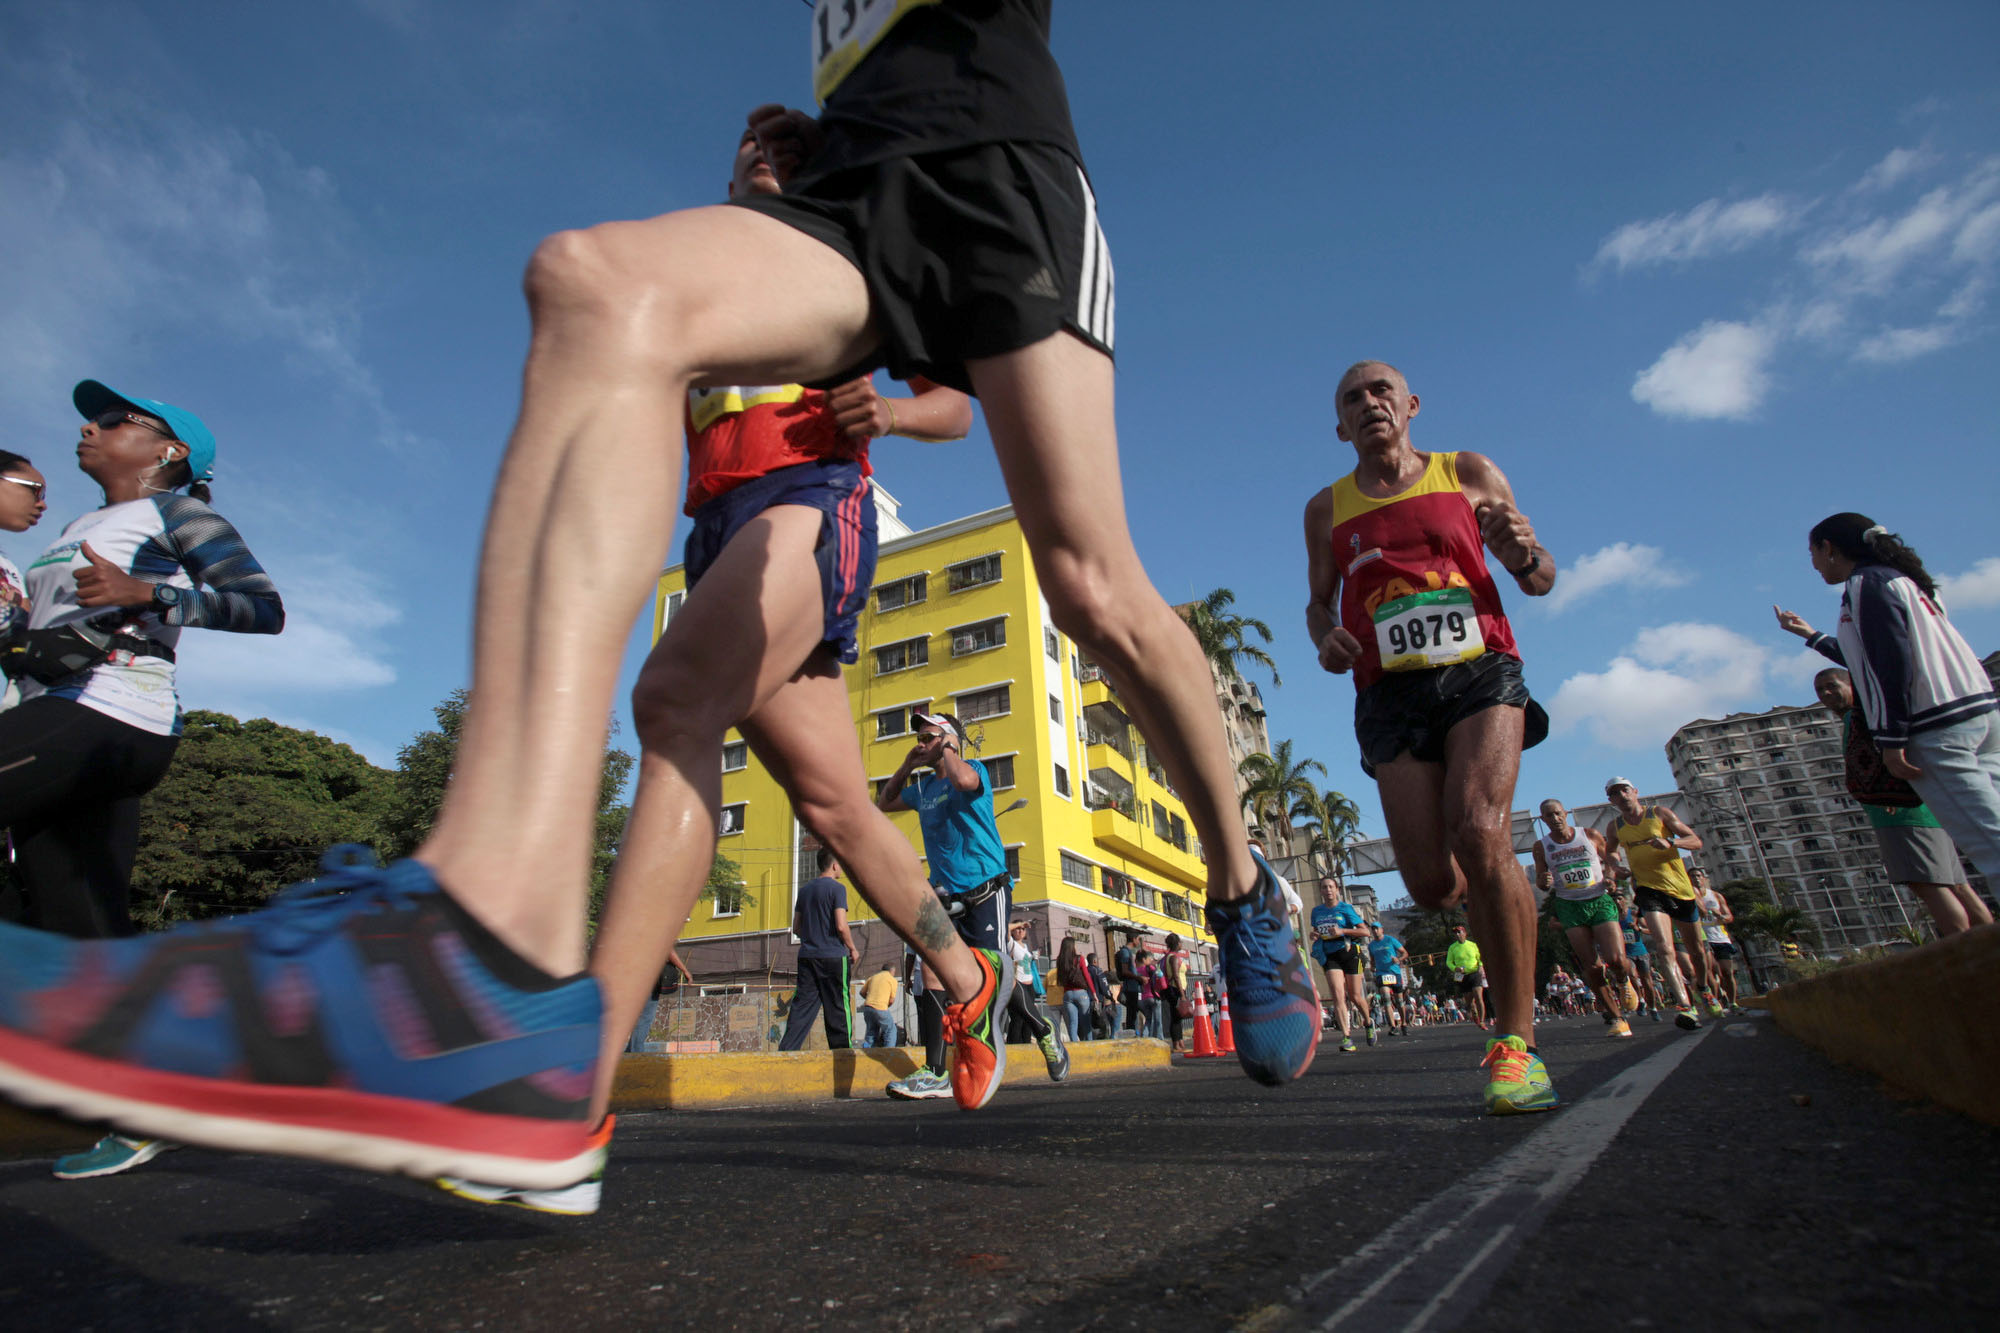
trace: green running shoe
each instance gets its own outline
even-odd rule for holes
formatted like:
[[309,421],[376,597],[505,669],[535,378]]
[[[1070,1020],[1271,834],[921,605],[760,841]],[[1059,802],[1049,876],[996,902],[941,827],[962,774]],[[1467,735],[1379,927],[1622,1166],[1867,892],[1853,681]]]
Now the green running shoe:
[[1051,1020],[1049,1032],[1036,1042],[1047,1063],[1048,1074],[1052,1082],[1059,1083],[1066,1081],[1070,1071],[1070,1057],[1060,1021]]
[[1554,1109],[1559,1102],[1540,1057],[1528,1050],[1524,1038],[1509,1035],[1489,1040],[1486,1057],[1481,1063],[1490,1068],[1490,1079],[1484,1091],[1486,1111],[1492,1115],[1520,1114]]
[[135,1139],[116,1134],[108,1134],[88,1151],[59,1157],[54,1165],[53,1174],[58,1179],[72,1180],[91,1178],[119,1173],[149,1161],[163,1152],[172,1150],[182,1145],[159,1139]]
[[1351,1037],[1343,1037],[1339,1049],[1342,1053],[1353,1053],[1358,1051],[1358,1048]]
[[947,1075],[920,1068],[913,1074],[904,1079],[891,1082],[885,1086],[885,1093],[893,1099],[906,1100],[919,1100],[949,1098],[953,1096],[951,1084]]

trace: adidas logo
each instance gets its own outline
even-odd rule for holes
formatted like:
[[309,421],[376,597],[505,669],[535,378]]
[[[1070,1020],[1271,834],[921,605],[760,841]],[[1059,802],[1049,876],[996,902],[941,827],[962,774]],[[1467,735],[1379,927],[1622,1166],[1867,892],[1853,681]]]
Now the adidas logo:
[[1045,265],[1020,288],[1024,295],[1050,300],[1060,300],[1060,294],[1050,270]]

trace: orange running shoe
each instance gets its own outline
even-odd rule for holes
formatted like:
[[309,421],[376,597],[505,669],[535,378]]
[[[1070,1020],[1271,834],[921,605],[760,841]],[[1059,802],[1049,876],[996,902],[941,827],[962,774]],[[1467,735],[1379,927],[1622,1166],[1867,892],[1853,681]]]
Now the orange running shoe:
[[1006,1064],[1006,1046],[1000,1024],[1013,988],[1013,971],[994,950],[972,949],[983,973],[981,990],[968,1001],[947,1006],[944,1019],[944,1039],[955,1048],[949,1074],[954,1098],[962,1110],[976,1110],[985,1105],[1001,1084]]

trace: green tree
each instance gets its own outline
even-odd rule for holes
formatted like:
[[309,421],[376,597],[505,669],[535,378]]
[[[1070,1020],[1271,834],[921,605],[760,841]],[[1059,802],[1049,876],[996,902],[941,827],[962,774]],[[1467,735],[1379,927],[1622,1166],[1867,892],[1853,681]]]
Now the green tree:
[[1349,859],[1349,843],[1359,831],[1360,812],[1358,806],[1338,790],[1329,788],[1321,792],[1309,808],[1301,809],[1303,800],[1294,807],[1293,816],[1295,820],[1303,816],[1311,821],[1301,828],[1306,838],[1308,854],[1345,869]]
[[1771,905],[1775,899],[1766,881],[1760,877],[1731,879],[1715,886],[1716,892],[1726,900],[1733,915],[1740,915],[1758,905]]
[[[429,837],[442,803],[459,747],[469,691],[459,687],[433,709],[438,728],[419,733],[399,751],[395,783],[397,798],[388,820],[390,855],[407,857]],[[613,718],[600,772],[591,865],[589,919],[594,932],[611,866],[629,813],[619,800],[636,760],[611,743],[619,729]]]
[[1280,741],[1270,753],[1259,752],[1246,757],[1238,767],[1243,784],[1241,803],[1253,822],[1274,838],[1289,838],[1294,815],[1311,818],[1319,807],[1320,794],[1310,775],[1327,776],[1324,766],[1314,759],[1293,760],[1291,740]]
[[139,852],[132,877],[140,924],[154,929],[173,920],[209,917],[254,909],[282,887],[314,876],[320,855],[333,844],[353,841],[382,851],[389,843],[385,825],[396,798],[394,775],[371,764],[351,748],[320,735],[259,718],[245,722],[219,712],[197,710],[185,714],[180,745],[168,773],[141,805]]
[[697,901],[709,902],[718,912],[741,911],[757,906],[757,898],[747,890],[739,863],[725,856],[718,850],[715,854],[705,883]]
[[1817,946],[1819,937],[1806,912],[1798,907],[1777,907],[1767,902],[1758,902],[1737,913],[1732,929],[1740,936],[1764,938],[1779,946],[1789,943],[1809,943]]
[[1229,610],[1236,598],[1233,590],[1217,587],[1200,600],[1179,608],[1182,617],[1193,632],[1204,654],[1222,679],[1241,678],[1241,662],[1252,662],[1269,671],[1274,687],[1282,684],[1274,660],[1250,637],[1254,635],[1264,644],[1272,643],[1272,632],[1266,623],[1256,618],[1238,615]]

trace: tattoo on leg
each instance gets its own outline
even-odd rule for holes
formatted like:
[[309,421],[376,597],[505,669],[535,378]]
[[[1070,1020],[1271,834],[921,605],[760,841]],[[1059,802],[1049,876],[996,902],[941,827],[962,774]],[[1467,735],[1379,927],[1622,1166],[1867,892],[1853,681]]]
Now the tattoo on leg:
[[957,932],[939,901],[933,896],[927,896],[919,908],[912,932],[912,942],[919,950],[942,953],[957,936]]

